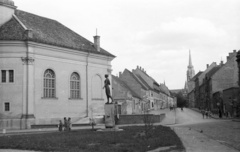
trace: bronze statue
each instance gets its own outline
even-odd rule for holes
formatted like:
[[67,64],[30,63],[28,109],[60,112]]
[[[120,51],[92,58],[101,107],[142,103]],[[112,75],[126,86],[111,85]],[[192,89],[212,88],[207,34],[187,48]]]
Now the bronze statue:
[[107,98],[107,103],[105,104],[109,104],[109,98],[111,98],[113,104],[113,99],[110,93],[110,86],[109,88],[110,82],[108,78],[108,76],[106,73],[105,78],[106,78],[104,82],[104,85],[103,90],[105,87],[105,90]]

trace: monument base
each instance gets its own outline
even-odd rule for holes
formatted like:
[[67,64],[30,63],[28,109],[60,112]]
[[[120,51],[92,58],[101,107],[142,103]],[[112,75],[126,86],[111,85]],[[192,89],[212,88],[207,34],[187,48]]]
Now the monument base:
[[113,128],[115,125],[115,104],[106,104],[104,105],[105,115],[105,127],[108,128]]

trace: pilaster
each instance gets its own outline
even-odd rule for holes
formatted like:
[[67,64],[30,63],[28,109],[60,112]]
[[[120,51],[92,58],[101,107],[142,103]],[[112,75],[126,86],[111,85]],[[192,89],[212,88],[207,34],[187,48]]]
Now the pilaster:
[[[23,108],[22,119],[26,119],[35,118],[34,115],[34,58],[32,57],[23,57],[21,58],[23,65]],[[25,126],[29,127],[28,125]]]

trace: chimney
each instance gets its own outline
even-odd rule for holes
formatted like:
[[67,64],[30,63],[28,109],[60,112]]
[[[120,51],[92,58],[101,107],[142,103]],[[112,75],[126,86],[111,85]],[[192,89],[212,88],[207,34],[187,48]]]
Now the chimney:
[[209,64],[207,64],[206,67],[209,68]]
[[25,29],[24,35],[26,40],[29,40],[33,38],[33,33],[31,29],[27,29],[26,31]]
[[119,72],[119,78],[121,78],[122,74],[122,72]]
[[227,57],[227,61],[229,61],[230,57],[228,55]]
[[137,69],[139,69],[139,66],[137,66]]
[[233,50],[233,53],[236,53],[236,50]]
[[94,36],[94,46],[97,51],[100,52],[100,36],[97,35],[97,28],[96,31],[96,36]]
[[223,66],[223,61],[221,61],[220,64],[220,66]]
[[13,4],[15,3],[11,0],[0,0],[0,26],[9,21],[12,17],[16,8],[18,8]]

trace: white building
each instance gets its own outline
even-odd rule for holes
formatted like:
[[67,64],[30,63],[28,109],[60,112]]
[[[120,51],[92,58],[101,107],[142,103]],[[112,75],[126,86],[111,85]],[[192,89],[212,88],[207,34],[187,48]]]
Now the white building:
[[0,93],[0,124],[0,128],[28,128],[33,124],[55,124],[64,117],[71,117],[73,122],[81,119],[90,115],[90,109],[93,109],[94,115],[104,115],[104,110],[103,106],[106,101],[105,91],[102,89],[104,84],[104,74],[111,74],[111,61],[116,57],[100,47],[100,36],[94,36],[94,43],[91,42],[69,29],[57,21],[18,10],[12,0],[0,0]]

